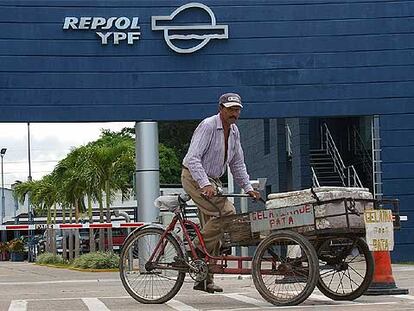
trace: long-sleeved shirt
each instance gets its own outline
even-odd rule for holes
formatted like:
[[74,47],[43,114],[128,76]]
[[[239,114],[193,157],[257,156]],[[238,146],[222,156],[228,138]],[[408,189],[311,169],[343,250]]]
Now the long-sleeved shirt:
[[227,158],[225,162],[225,142],[223,125],[219,114],[205,119],[198,125],[193,134],[189,149],[183,161],[183,165],[188,168],[193,178],[201,188],[210,184],[208,177],[215,178],[221,177],[224,173],[228,164],[237,184],[247,192],[254,190],[251,186],[244,161],[243,151],[241,146],[239,130],[235,124],[231,124],[229,133],[227,154]]

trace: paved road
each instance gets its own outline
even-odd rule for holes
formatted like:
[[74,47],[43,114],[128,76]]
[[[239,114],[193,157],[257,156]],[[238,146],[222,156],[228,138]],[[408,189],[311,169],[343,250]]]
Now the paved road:
[[[97,273],[81,272],[37,266],[33,264],[23,263],[0,262],[0,311],[7,311],[84,310],[98,311],[160,310],[181,310],[185,311],[200,310],[224,310],[245,311],[274,309],[275,307],[268,303],[258,294],[250,277],[239,279],[235,276],[216,276],[217,283],[224,287],[225,292],[221,294],[210,294],[193,291],[191,281],[186,282],[177,296],[166,304],[162,305],[143,305],[130,298],[123,288],[117,273]],[[385,310],[414,310],[414,266],[393,265],[394,275],[399,287],[408,288],[413,295],[395,296],[364,296],[353,302],[335,302],[325,297],[317,291],[301,306],[277,308],[285,310],[351,310],[355,308],[359,310],[377,310],[381,308]]]

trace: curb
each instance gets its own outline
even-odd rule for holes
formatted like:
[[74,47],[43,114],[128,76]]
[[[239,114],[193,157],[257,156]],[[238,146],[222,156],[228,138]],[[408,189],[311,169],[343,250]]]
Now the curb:
[[68,266],[62,266],[50,264],[45,264],[35,263],[36,265],[60,269],[64,269],[82,272],[119,272],[119,270],[118,268],[106,269],[89,269],[79,268]]

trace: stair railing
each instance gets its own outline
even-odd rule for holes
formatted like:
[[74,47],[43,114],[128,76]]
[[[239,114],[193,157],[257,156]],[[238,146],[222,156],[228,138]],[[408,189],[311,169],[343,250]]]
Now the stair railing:
[[286,148],[287,156],[290,157],[292,156],[292,133],[290,128],[288,124],[286,124]]
[[354,150],[356,156],[358,151],[359,153],[359,157],[362,158],[362,165],[364,172],[365,172],[370,175],[372,174],[373,167],[372,166],[372,157],[370,152],[367,148],[359,132],[355,126],[353,126],[352,130],[353,134]]
[[351,187],[354,187],[363,188],[362,182],[361,181],[353,165],[347,167],[347,177],[348,181],[347,185]]
[[337,171],[342,182],[343,186],[358,187],[362,188],[363,186],[357,173],[353,165],[346,167],[338,150],[335,143],[333,138],[326,123],[324,123],[325,139],[326,151],[331,157],[333,161],[335,171]]
[[320,187],[319,181],[315,172],[315,171],[313,167],[311,167],[312,175],[312,181],[313,187]]
[[347,184],[345,183],[346,179],[345,166],[344,164],[340,154],[338,150],[331,134],[326,123],[324,123],[325,141],[326,148],[326,152],[330,155],[334,163],[334,167],[335,171],[337,171],[344,186]]

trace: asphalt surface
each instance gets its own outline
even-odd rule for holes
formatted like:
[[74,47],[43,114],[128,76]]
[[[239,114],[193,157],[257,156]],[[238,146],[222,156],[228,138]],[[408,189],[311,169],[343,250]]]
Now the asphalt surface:
[[265,310],[269,309],[306,310],[351,310],[355,308],[359,310],[414,310],[414,265],[393,265],[393,274],[398,287],[409,289],[410,295],[394,296],[364,296],[352,302],[331,301],[316,290],[309,299],[299,306],[291,307],[276,307],[266,302],[257,291],[250,276],[239,277],[235,275],[223,276],[217,275],[216,282],[224,288],[224,292],[219,294],[210,294],[192,290],[193,283],[189,278],[175,298],[162,305],[143,305],[132,299],[123,288],[118,273],[114,272],[83,272],[39,266],[29,263],[0,262],[0,310],[10,311],[81,310],[103,311],[112,310],[181,310],[185,311],[200,310]]

